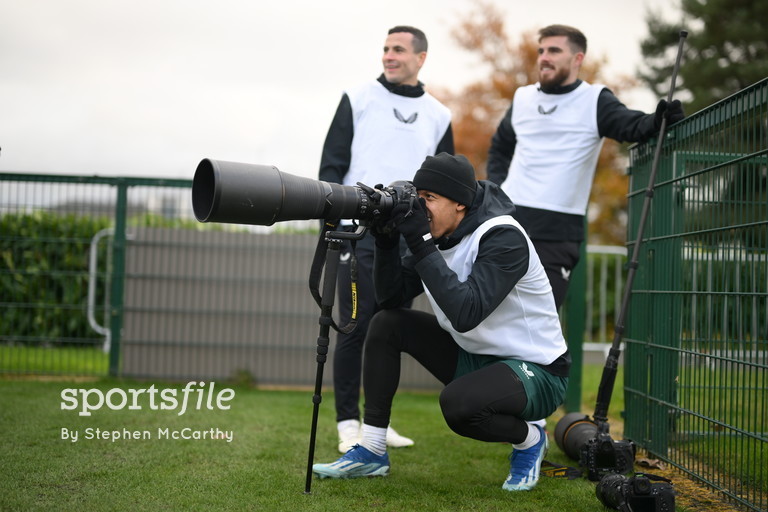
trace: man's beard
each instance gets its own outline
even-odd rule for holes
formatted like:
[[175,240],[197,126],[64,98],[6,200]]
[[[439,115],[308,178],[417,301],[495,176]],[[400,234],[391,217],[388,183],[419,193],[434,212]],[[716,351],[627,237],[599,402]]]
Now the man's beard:
[[563,68],[558,70],[554,76],[550,79],[545,81],[540,77],[539,81],[541,90],[545,93],[549,91],[555,90],[563,84],[567,79],[569,75],[568,69]]

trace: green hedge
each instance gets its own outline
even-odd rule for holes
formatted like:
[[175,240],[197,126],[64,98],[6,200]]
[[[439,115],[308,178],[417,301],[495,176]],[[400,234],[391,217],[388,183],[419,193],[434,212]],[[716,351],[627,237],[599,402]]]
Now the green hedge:
[[[91,240],[102,229],[115,226],[112,216],[86,216],[37,210],[29,213],[11,213],[0,216],[0,343],[22,344],[31,346],[60,345],[99,345],[103,338],[89,326],[87,316],[88,272]],[[202,230],[243,230],[242,226],[232,226],[215,223],[206,225],[190,219],[172,218],[150,213],[140,213],[127,218],[127,226],[157,227]],[[100,324],[104,324],[110,273],[108,243],[104,239],[99,245],[95,318]]]
[[[0,217],[0,302],[3,312],[0,322],[0,341],[40,345],[52,343],[92,343],[101,337],[87,325],[88,264],[91,238],[99,231],[112,225],[112,218],[56,214],[41,210],[26,214],[7,214]],[[99,276],[103,285],[106,269],[106,244],[101,244]],[[104,304],[104,286],[99,286],[98,304]]]

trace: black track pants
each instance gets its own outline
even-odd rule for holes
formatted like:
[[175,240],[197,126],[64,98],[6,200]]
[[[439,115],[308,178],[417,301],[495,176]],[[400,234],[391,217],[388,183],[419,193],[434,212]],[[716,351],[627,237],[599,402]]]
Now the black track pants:
[[531,240],[534,246],[547,275],[551,285],[557,308],[559,309],[565,300],[570,282],[571,273],[578,262],[580,257],[580,242],[569,242],[571,241],[560,242],[541,240]]
[[382,310],[375,315],[370,324],[365,345],[363,376],[365,396],[365,424],[383,428],[388,425],[394,396],[399,384],[400,372],[400,354],[404,352],[409,354],[446,386],[440,396],[440,405],[447,424],[457,434],[483,441],[520,443],[525,439],[528,429],[526,422],[518,417],[527,404],[527,397],[523,386],[516,374],[504,363],[495,363],[454,379],[460,349],[450,335],[439,326],[434,315],[407,309]]
[[[336,421],[352,419],[360,419],[359,401],[360,397],[362,363],[364,342],[371,318],[380,308],[376,301],[373,282],[374,240],[371,235],[367,235],[357,243],[355,252],[357,260],[357,326],[350,334],[337,333],[333,357],[333,374]],[[337,285],[338,297],[339,325],[346,325],[350,320],[352,313],[351,270],[351,245],[349,241],[344,241],[341,246]],[[411,307],[409,302],[403,307]]]
[[[375,299],[372,276],[373,260],[373,250],[372,241],[367,238],[359,243],[356,251],[358,276],[357,287],[358,325],[350,334],[337,334],[333,360],[333,371],[334,391],[337,421],[360,418],[359,405],[363,346],[370,319],[378,309]],[[342,246],[338,276],[338,293],[339,325],[345,325],[350,321],[352,305],[350,266],[350,243],[345,241]]]

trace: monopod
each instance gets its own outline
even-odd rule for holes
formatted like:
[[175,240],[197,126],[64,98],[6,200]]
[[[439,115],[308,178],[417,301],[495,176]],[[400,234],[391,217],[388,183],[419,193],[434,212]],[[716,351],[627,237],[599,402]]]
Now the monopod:
[[[609,428],[607,414],[615,382],[625,325],[625,321],[629,306],[633,283],[638,266],[638,262],[646,221],[649,214],[654,192],[655,181],[661,153],[665,138],[668,121],[666,115],[663,115],[642,208],[631,258],[628,265],[628,272],[619,313],[617,318],[613,340],[606,361],[599,386],[593,419],[578,412],[566,414],[557,424],[555,432],[555,439],[559,447],[572,459],[584,461],[584,446],[598,438],[608,439]],[[667,98],[667,105],[672,102],[683,52],[684,41],[688,34],[684,29],[679,35],[678,50],[671,77],[671,83]],[[594,468],[590,467],[590,475],[600,473],[602,469],[611,469],[610,467]],[[596,457],[587,457],[592,464],[601,458],[599,453]],[[602,443],[598,450],[605,451],[607,443]],[[616,458],[606,465],[616,464]],[[635,460],[630,460],[628,471]],[[611,457],[602,457],[604,461]],[[631,453],[633,459],[634,446]],[[607,450],[612,451],[609,445]]]

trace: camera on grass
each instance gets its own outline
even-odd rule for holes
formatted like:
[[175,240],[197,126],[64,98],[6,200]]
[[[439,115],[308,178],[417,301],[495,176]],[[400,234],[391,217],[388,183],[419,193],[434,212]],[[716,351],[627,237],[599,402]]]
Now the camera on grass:
[[639,474],[629,478],[619,474],[608,474],[603,477],[596,486],[596,495],[599,501],[606,507],[624,512],[675,512],[675,492],[670,482],[660,477],[654,478],[662,481],[653,481],[647,475]]
[[274,166],[259,165],[204,159],[197,165],[192,188],[192,203],[195,216],[198,221],[271,226],[276,222],[295,220],[323,219],[327,220],[354,219],[359,220],[361,225],[369,225],[380,219],[388,219],[395,206],[402,203],[412,205],[417,196],[415,188],[410,182],[398,181],[386,187],[379,185],[374,188],[360,183],[356,186],[348,186],[305,178],[281,172]]
[[555,430],[555,440],[559,448],[569,457],[574,460],[578,460],[580,465],[586,469],[589,480],[596,481],[609,474],[627,474],[633,470],[636,448],[633,442],[626,440],[613,440],[607,432],[600,432],[599,426],[586,415],[577,412],[565,415],[558,423]]
[[608,433],[602,433],[590,439],[581,447],[579,460],[581,465],[587,469],[587,478],[593,481],[599,480],[606,475],[617,473],[625,474],[633,470],[636,448],[633,442],[626,440],[613,440]]

